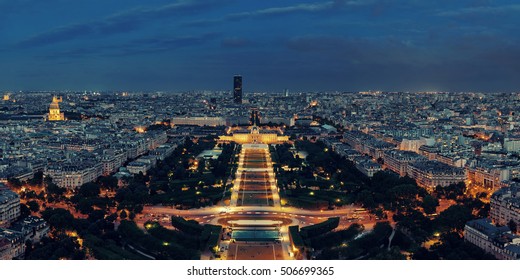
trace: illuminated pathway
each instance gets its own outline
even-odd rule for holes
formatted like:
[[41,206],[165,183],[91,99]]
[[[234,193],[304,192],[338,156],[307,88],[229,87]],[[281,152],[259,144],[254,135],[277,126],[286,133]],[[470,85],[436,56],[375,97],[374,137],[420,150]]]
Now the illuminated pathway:
[[[150,218],[160,219],[164,225],[168,227],[169,215],[176,215],[195,220],[203,224],[219,224],[226,228],[232,227],[237,241],[231,243],[229,239],[221,242],[222,254],[222,259],[291,259],[289,249],[288,226],[293,225],[305,226],[322,222],[328,218],[337,216],[341,218],[339,228],[345,228],[354,223],[363,224],[366,230],[370,230],[378,220],[371,218],[366,211],[362,213],[358,212],[353,205],[329,211],[307,210],[291,207],[282,207],[273,168],[268,144],[243,144],[239,157],[239,161],[230,201],[229,207],[221,206],[206,207],[197,209],[181,210],[166,206],[146,206],[142,215],[137,216],[139,225]],[[257,235],[265,233],[269,240],[243,239],[250,242],[239,241],[237,236]]]
[[231,236],[234,242],[224,241],[222,247],[227,249],[221,251],[226,259],[287,259],[289,255],[288,249],[289,245],[288,230],[287,226],[298,222],[288,217],[280,217],[271,212],[265,212],[281,208],[280,199],[275,181],[269,148],[268,144],[243,144],[241,151],[230,203],[230,211],[237,210],[249,207],[255,207],[258,211],[253,212],[247,211],[241,215],[230,215],[216,220],[215,222],[232,229]]
[[275,181],[269,148],[267,144],[243,144],[241,150],[238,167],[231,198],[230,207],[245,206],[253,206],[280,207],[280,198]]

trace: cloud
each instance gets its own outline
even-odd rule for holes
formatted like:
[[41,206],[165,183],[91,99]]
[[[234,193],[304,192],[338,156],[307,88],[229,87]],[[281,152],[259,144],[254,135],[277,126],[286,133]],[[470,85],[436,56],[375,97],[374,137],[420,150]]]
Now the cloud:
[[339,9],[344,6],[356,6],[365,5],[373,2],[369,0],[362,1],[362,0],[353,1],[339,0],[332,1],[309,3],[295,5],[282,7],[274,7],[245,12],[227,14],[223,17],[212,19],[205,19],[188,22],[184,25],[193,26],[202,26],[211,25],[217,23],[240,20],[243,19],[259,17],[266,17],[283,15],[297,13],[312,13],[337,9]]
[[244,38],[234,37],[230,37],[232,38],[225,38],[222,40],[221,41],[221,46],[225,48],[238,48],[245,47],[253,45],[253,43],[251,40]]
[[139,28],[144,24],[176,16],[183,16],[195,11],[199,12],[203,9],[209,9],[214,7],[223,1],[209,0],[211,1],[197,0],[181,0],[174,3],[158,7],[150,8],[136,8],[112,15],[102,20],[68,25],[56,28],[33,36],[18,43],[17,47],[33,47],[58,43],[72,40],[80,37],[99,36],[130,32]]
[[179,36],[175,37],[161,36],[135,40],[120,44],[114,44],[98,45],[90,47],[81,47],[71,48],[45,55],[43,57],[51,60],[63,58],[64,59],[90,57],[96,56],[109,57],[119,57],[140,54],[146,54],[151,53],[156,54],[162,52],[173,51],[185,47],[193,47],[203,45],[214,40],[220,36],[218,33],[207,33],[197,36]]
[[305,53],[308,59],[315,59],[327,61],[354,64],[414,64],[429,63],[436,58],[427,55],[423,55],[424,50],[410,41],[406,41],[392,37],[355,39],[351,38],[316,35],[308,35],[310,36],[294,37],[285,41],[285,45],[288,50],[298,53]]
[[449,17],[467,16],[478,15],[495,15],[509,13],[513,12],[514,13],[520,11],[520,4],[515,4],[514,5],[488,6],[470,7],[456,10],[446,11],[441,12],[437,13],[438,16]]

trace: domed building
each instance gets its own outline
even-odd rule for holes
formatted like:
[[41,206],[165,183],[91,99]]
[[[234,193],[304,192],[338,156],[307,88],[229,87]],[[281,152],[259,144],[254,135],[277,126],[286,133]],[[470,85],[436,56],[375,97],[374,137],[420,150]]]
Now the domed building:
[[59,102],[62,102],[62,98],[60,97],[53,96],[53,100],[49,107],[48,121],[61,121],[65,120],[64,113],[61,113],[60,110],[59,106]]

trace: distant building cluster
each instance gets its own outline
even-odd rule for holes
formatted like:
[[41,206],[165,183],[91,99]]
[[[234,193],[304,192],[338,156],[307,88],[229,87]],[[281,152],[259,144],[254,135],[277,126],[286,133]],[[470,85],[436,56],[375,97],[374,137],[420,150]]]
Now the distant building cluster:
[[[374,92],[290,92],[284,89],[277,92],[247,92],[243,78],[238,75],[229,80],[228,89],[220,91],[157,92],[20,92],[5,94],[0,102],[0,182],[5,183],[13,180],[28,181],[41,172],[45,178],[50,178],[60,187],[74,189],[98,178],[116,173],[118,178],[147,172],[161,160],[165,160],[186,137],[216,136],[221,143],[234,142],[282,143],[292,139],[321,140],[330,149],[351,161],[359,171],[369,177],[384,170],[414,179],[418,185],[428,190],[463,182],[473,194],[491,194],[491,221],[498,225],[496,229],[486,226],[486,221],[475,222],[467,227],[468,241],[483,244],[509,258],[515,258],[516,239],[499,226],[518,222],[517,182],[520,178],[520,118],[517,111],[520,106],[520,93]],[[2,256],[17,257],[24,248],[17,240],[23,240],[24,230],[15,230],[20,214],[19,197],[11,191],[0,187],[0,228],[7,228],[0,241]],[[254,126],[252,130],[242,130],[241,125]]]

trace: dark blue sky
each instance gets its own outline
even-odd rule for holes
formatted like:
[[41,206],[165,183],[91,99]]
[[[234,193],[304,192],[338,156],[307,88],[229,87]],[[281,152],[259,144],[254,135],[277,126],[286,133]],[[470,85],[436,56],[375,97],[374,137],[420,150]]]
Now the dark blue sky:
[[99,90],[152,90],[231,89],[233,74],[243,74],[245,91],[280,91],[288,87],[291,91],[344,90],[421,90],[472,91],[520,91],[520,4],[516,1],[470,0],[362,0],[330,1],[186,0],[182,1],[146,0],[0,0],[0,90],[42,89]]

